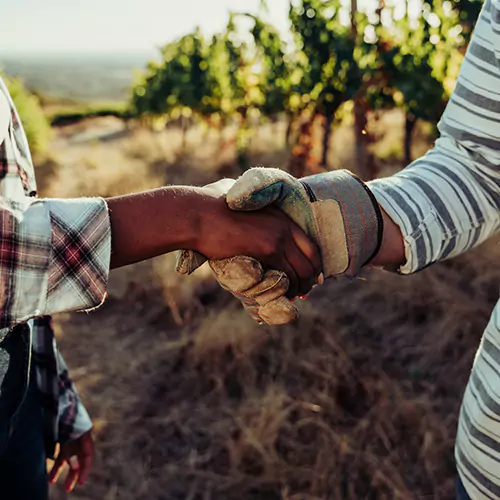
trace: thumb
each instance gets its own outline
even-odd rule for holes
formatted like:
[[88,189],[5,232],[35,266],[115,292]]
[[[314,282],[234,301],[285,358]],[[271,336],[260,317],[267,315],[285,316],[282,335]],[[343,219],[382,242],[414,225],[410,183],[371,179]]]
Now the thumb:
[[224,178],[217,181],[203,186],[204,191],[209,193],[214,196],[219,196],[224,195],[234,184],[236,180],[228,178]]
[[177,253],[176,271],[180,274],[188,275],[192,273],[206,262],[206,257],[196,252],[189,250],[183,250]]
[[232,210],[245,211],[252,211],[261,209],[273,203],[282,201],[288,194],[290,190],[297,186],[301,187],[300,183],[291,175],[277,168],[252,168],[239,177],[234,184],[228,191],[226,197],[228,205]]

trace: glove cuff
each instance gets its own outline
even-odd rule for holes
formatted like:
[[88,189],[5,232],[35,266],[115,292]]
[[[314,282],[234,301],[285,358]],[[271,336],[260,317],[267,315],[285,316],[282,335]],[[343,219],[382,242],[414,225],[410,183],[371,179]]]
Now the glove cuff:
[[[315,175],[300,180],[308,194],[315,216],[320,243],[325,276],[344,275],[351,277],[356,276],[361,268],[372,260],[378,252],[382,243],[383,227],[383,219],[381,210],[373,194],[364,182],[347,170],[339,170]],[[338,216],[333,215],[340,213],[343,225],[344,251],[339,247],[339,234],[335,232],[334,226],[338,225]]]

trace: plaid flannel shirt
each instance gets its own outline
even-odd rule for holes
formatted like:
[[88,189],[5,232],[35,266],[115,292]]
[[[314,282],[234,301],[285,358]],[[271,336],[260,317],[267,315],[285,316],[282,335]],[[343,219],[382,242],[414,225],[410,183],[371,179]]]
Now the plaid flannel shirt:
[[49,315],[59,312],[90,309],[98,306],[105,300],[110,259],[111,239],[109,217],[105,200],[98,198],[62,199],[36,199],[36,185],[33,165],[26,137],[14,105],[5,85],[0,78],[0,340],[21,325],[27,325],[31,332],[33,360],[44,413],[44,426],[48,455],[52,454],[56,442],[63,443],[78,437],[90,429],[92,424],[88,415],[68,374],[66,365],[57,347]]

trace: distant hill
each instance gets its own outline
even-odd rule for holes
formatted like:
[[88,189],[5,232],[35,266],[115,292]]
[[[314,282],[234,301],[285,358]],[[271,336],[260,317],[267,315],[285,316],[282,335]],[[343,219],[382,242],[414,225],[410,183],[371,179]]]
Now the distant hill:
[[55,97],[83,100],[93,100],[122,101],[128,98],[130,87],[132,83],[134,70],[143,68],[146,64],[155,54],[151,53],[119,54],[38,55],[0,55],[0,69],[10,76],[20,76],[24,81],[28,89]]

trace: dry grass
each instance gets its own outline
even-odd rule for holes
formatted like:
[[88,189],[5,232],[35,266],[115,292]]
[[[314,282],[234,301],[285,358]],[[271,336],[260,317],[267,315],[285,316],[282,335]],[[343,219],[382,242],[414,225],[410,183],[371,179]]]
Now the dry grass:
[[[98,443],[96,463],[88,485],[74,494],[74,498],[98,500],[184,499],[188,500],[451,499],[455,477],[453,447],[459,404],[479,338],[498,295],[497,244],[495,240],[468,255],[405,278],[371,270],[364,280],[331,282],[318,289],[302,304],[299,323],[279,328],[258,327],[229,295],[217,288],[206,271],[182,279],[174,274],[172,255],[117,271],[111,279],[109,301],[94,313],[63,315],[57,321],[60,344],[95,423]],[[60,197],[94,193],[111,194],[157,186],[164,182],[207,182],[235,172],[229,158],[215,156],[218,139],[203,140],[203,131],[193,133],[186,153],[178,154],[179,137],[172,131],[155,135],[138,130],[126,131],[109,140],[70,144],[73,132],[69,130],[56,143],[61,166],[48,183],[46,192]],[[271,139],[273,130],[259,133],[252,150],[255,162],[285,162],[286,154]],[[66,495],[56,487],[52,492],[54,500]],[[101,129],[112,125],[97,121],[92,126]]]

